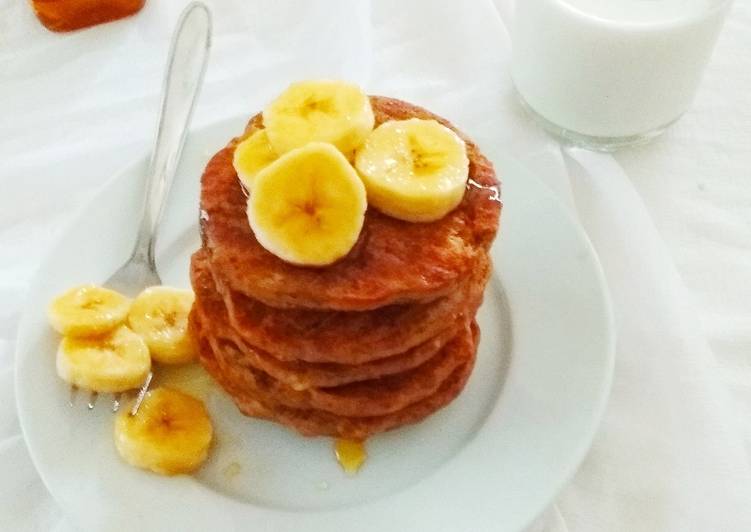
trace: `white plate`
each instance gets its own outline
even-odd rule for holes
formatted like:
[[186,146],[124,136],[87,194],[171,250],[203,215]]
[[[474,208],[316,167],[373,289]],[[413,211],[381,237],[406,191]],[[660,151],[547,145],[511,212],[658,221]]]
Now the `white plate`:
[[[586,454],[606,401],[612,372],[614,336],[606,289],[596,256],[582,231],[547,189],[510,159],[495,157],[504,182],[502,230],[493,251],[497,275],[488,288],[479,318],[482,334],[477,365],[463,393],[455,402],[421,424],[381,435],[368,442],[369,459],[358,475],[348,478],[335,462],[329,438],[306,439],[274,424],[242,417],[222,392],[206,381],[200,388],[216,426],[217,442],[209,461],[195,477],[164,478],[126,466],[118,459],[112,440],[112,415],[104,403],[88,413],[82,396],[75,407],[68,406],[68,387],[56,377],[53,363],[58,338],[46,323],[45,308],[53,295],[77,283],[102,281],[126,259],[135,235],[145,160],[113,178],[70,228],[42,266],[31,291],[18,339],[16,383],[20,422],[34,462],[50,492],[77,525],[86,530],[243,530],[287,532],[355,530],[472,531],[521,529],[549,504]],[[198,179],[208,158],[244,125],[242,118],[194,132],[188,141],[167,210],[158,249],[159,267],[165,284],[188,286],[188,257],[198,246]]]

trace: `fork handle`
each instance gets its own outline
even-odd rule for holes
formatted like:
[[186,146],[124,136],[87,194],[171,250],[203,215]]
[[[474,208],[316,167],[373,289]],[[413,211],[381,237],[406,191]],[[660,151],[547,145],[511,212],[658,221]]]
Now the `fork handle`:
[[144,202],[144,208],[132,257],[148,264],[155,268],[154,252],[158,227],[185,141],[188,127],[205,71],[211,42],[211,15],[207,6],[200,2],[192,2],[182,12],[173,35],[162,92],[160,113],[155,142],[149,165]]

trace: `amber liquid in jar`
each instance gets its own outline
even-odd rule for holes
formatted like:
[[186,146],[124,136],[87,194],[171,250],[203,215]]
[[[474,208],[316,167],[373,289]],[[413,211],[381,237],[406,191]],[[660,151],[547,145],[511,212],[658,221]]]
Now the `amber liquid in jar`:
[[143,6],[146,0],[30,0],[37,16],[43,25],[52,31],[63,32],[75,30],[119,19],[137,13]]

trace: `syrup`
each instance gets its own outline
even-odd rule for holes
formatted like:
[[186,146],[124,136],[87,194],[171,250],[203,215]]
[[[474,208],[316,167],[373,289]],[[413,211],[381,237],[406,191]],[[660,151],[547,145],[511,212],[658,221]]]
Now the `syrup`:
[[225,466],[222,470],[222,474],[226,479],[231,481],[242,473],[242,467],[239,462],[234,461]]
[[345,472],[352,475],[358,472],[367,457],[367,453],[363,442],[343,439],[336,439],[334,448],[337,460]]
[[471,178],[468,178],[467,185],[467,189],[474,188],[474,189],[490,191],[490,195],[488,199],[502,204],[500,188],[499,185],[486,185],[479,183]]
[[166,366],[160,367],[157,377],[157,385],[171,387],[201,399],[206,402],[215,388],[213,381],[200,364],[195,363],[179,366]]

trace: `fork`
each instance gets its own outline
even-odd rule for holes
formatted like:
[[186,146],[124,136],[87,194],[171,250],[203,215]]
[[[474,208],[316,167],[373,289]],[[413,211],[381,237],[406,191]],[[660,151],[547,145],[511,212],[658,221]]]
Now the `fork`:
[[[143,209],[135,243],[129,259],[105,282],[104,286],[133,297],[147,287],[161,284],[155,261],[155,246],[158,228],[163,212],[166,198],[174,178],[184,144],[190,120],[205,72],[211,43],[211,14],[209,8],[201,2],[192,2],[184,10],[180,16],[173,34],[162,91],[160,112],[154,147],[150,160],[146,183]],[[150,385],[153,375],[149,373],[138,393],[130,415],[135,415]],[[93,409],[99,395],[95,392],[91,392],[87,405],[89,410]],[[112,407],[114,413],[120,408],[121,394],[115,394]],[[71,390],[70,404],[74,403],[77,390],[74,386]]]

